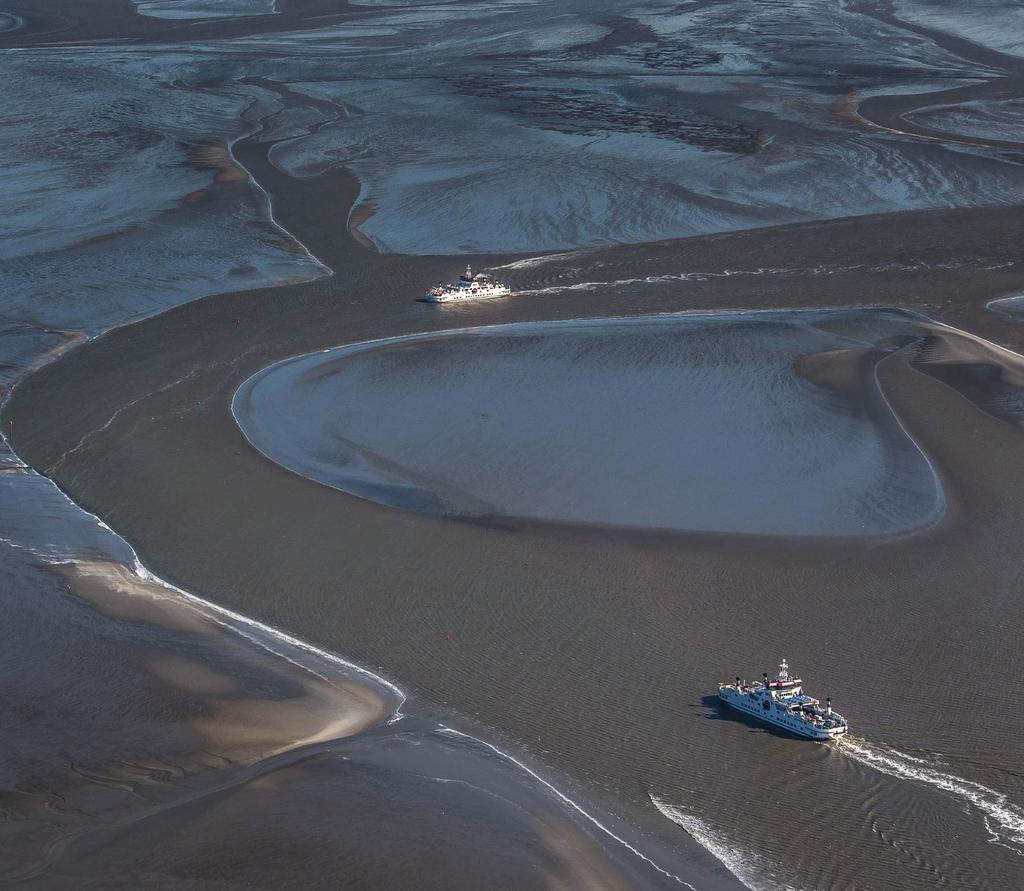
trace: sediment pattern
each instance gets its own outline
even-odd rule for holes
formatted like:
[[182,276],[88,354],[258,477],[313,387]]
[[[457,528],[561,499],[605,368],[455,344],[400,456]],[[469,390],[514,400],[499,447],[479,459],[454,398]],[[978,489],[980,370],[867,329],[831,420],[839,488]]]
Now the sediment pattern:
[[[31,886],[306,881],[344,874],[366,884],[480,886],[497,873],[519,887],[1016,887],[1021,853],[1020,717],[1005,697],[1022,676],[1018,552],[1024,335],[1012,318],[1021,289],[1021,62],[1010,3],[961,10],[914,2],[653,5],[550,3],[341,4],[331,0],[218,4],[189,0],[11,0],[0,17],[0,60],[9,88],[0,223],[5,279],[0,311],[4,446],[0,459],[8,752],[1,761],[6,879]],[[424,369],[452,371],[452,342],[489,375],[448,395],[459,411],[487,397],[455,467],[491,484],[485,461],[531,413],[509,404],[491,333],[436,334],[495,326],[566,333],[531,344],[524,384],[563,408],[572,430],[527,428],[542,454],[589,451],[610,428],[593,406],[614,393],[623,353],[572,342],[580,319],[765,309],[815,322],[784,349],[699,326],[699,349],[674,356],[675,392],[635,386],[629,433],[640,433],[668,400],[707,422],[686,477],[645,496],[661,513],[638,517],[625,461],[594,469],[586,496],[555,497],[574,462],[564,459],[545,485],[536,459],[468,510],[453,497],[419,514],[341,492],[291,472],[250,447],[229,411],[239,387],[271,365],[322,349],[341,369],[365,342],[422,335]],[[707,696],[716,678],[758,672],[783,654],[841,701],[857,732],[841,747],[802,745],[722,715]],[[384,423],[404,477],[420,472],[446,405],[429,381],[383,374],[349,397],[379,393],[368,437]],[[410,300],[425,284],[459,271],[462,251],[501,251],[475,260],[499,271],[519,296],[489,304],[427,308]],[[680,507],[677,486],[721,480],[732,461],[736,486]],[[775,475],[751,474],[754,431]],[[662,344],[627,361],[664,370]],[[302,444],[305,427],[271,430],[277,444]],[[773,484],[794,497],[771,509],[762,488]],[[709,357],[710,376],[697,387],[694,354]],[[512,423],[488,439],[484,414]],[[418,492],[439,493],[434,466]]]

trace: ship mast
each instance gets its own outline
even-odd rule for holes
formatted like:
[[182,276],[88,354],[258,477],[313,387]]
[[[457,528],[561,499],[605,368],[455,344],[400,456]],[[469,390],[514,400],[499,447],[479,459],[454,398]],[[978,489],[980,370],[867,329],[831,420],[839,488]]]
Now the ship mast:
[[787,661],[784,657],[781,663],[778,677],[780,681],[784,683],[789,680],[788,665]]

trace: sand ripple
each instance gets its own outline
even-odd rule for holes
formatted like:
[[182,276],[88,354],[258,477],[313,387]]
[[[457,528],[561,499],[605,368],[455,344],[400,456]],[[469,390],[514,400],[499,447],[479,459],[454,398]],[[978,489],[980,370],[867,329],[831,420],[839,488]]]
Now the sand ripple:
[[[870,311],[672,315],[493,327],[360,344],[290,360],[260,372],[243,385],[234,399],[235,416],[250,441],[265,455],[297,473],[367,499],[424,513],[480,519],[496,517],[643,528],[808,536],[893,534],[926,526],[943,514],[943,495],[929,462],[895,419],[872,374],[873,362],[896,346],[875,345],[922,336],[905,315]],[[804,359],[839,352],[851,355],[847,384],[818,380]]]

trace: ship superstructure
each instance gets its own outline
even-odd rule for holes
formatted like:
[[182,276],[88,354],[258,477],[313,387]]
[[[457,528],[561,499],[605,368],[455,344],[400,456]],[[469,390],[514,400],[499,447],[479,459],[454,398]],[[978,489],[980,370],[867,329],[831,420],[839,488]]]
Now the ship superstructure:
[[440,283],[418,299],[424,302],[439,303],[466,300],[474,300],[505,296],[511,294],[510,288],[481,273],[474,275],[469,265],[456,282],[447,285]]
[[845,718],[832,710],[830,697],[823,708],[817,700],[803,693],[801,678],[790,677],[788,664],[784,658],[775,680],[769,680],[767,673],[763,674],[763,681],[749,683],[736,677],[734,684],[719,683],[719,698],[725,703],[762,721],[782,728],[798,736],[819,740],[828,740],[848,733],[848,725]]

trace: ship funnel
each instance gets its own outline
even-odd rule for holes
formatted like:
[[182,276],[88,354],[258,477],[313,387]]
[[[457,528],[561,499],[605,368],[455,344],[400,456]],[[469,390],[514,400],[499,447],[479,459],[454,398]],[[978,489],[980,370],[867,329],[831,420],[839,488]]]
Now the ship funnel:
[[827,696],[826,701],[826,712],[830,717],[832,713],[831,698]]
[[741,686],[740,681],[740,677],[736,675],[735,682],[737,690],[738,691],[739,691]]

